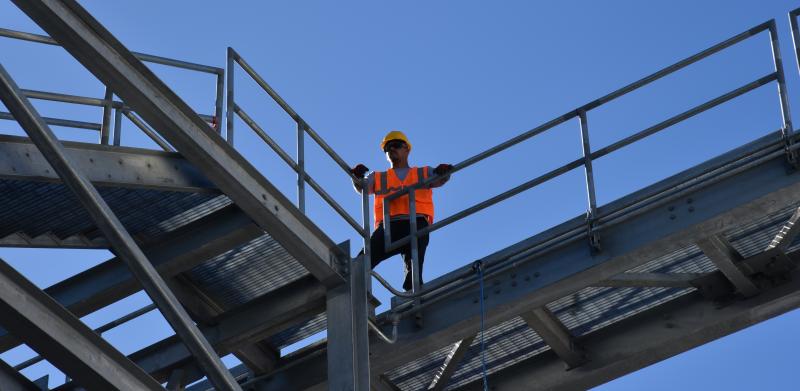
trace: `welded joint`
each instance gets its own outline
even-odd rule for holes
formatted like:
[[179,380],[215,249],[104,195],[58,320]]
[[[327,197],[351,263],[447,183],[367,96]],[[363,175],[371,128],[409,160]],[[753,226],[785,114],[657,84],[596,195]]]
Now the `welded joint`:
[[745,297],[752,297],[759,293],[760,289],[750,277],[749,271],[742,265],[743,257],[727,240],[723,235],[715,235],[695,242],[697,246],[736,288],[736,290]]
[[550,310],[545,307],[541,307],[521,314],[522,319],[535,331],[565,363],[568,370],[581,366],[587,362],[587,356],[584,350],[576,343],[574,338],[567,328]]

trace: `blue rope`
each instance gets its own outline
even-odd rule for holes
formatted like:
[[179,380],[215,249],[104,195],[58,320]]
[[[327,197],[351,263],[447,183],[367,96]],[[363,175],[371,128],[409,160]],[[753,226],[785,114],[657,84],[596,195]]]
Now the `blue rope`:
[[481,360],[483,380],[483,387],[484,391],[489,391],[485,354],[485,341],[484,336],[485,332],[484,319],[485,315],[484,304],[484,289],[483,266],[482,261],[477,261],[472,267],[477,271],[480,288],[480,311],[481,319],[480,317],[481,340]]

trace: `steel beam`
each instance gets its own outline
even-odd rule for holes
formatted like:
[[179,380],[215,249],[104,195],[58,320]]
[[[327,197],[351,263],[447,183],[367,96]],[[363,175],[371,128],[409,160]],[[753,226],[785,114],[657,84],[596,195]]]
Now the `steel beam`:
[[[225,312],[225,308],[209,296],[189,279],[180,275],[169,281],[170,287],[187,310],[198,323],[208,326],[214,324],[217,318]],[[255,344],[238,348],[233,354],[257,375],[272,371],[280,355],[275,349],[268,345],[264,340]]]
[[328,329],[327,334],[329,355],[328,356],[328,389],[337,391],[356,390],[370,390],[369,351],[367,328],[367,295],[366,282],[364,276],[364,257],[359,257],[352,263],[348,283],[328,291],[326,308]]
[[179,368],[172,371],[169,377],[165,388],[169,391],[185,391],[185,373],[183,368]]
[[700,273],[622,273],[592,285],[599,287],[660,287],[683,288],[690,288],[696,286],[691,282],[704,275]]
[[[578,369],[571,371],[564,371],[559,359],[556,355],[545,352],[490,375],[489,382],[495,390],[565,390],[588,389],[750,326],[800,307],[800,271],[796,270],[792,273],[790,282],[765,291],[757,296],[723,306],[706,300],[698,291],[661,305],[609,326],[580,339],[581,344],[592,352],[592,360]],[[482,382],[475,381],[457,390],[482,390]]]
[[[326,290],[315,278],[308,276],[276,290],[241,307],[223,314],[212,321],[212,325],[202,327],[202,331],[220,355],[224,355],[253,344],[279,332],[301,321],[309,318],[324,311]],[[183,367],[192,362],[192,356],[178,338],[174,336],[156,343],[130,355],[131,360],[159,381],[166,381],[173,369]],[[187,370],[185,383],[189,384],[200,379],[203,374]],[[61,390],[73,390],[76,385],[68,384],[56,389]]]
[[[121,187],[142,188],[171,191],[218,192],[215,186],[190,163],[177,153],[162,152],[137,148],[119,147],[71,142],[64,142],[65,153],[76,169],[84,174],[94,185]],[[36,147],[29,138],[16,136],[0,135],[0,178],[27,181],[42,181],[54,183],[62,182],[60,178],[41,152]]]
[[[699,238],[729,230],[767,215],[781,212],[800,198],[800,175],[786,173],[782,146],[773,133],[760,139],[600,208],[600,216],[616,215],[614,211],[648,200],[649,204],[629,216],[615,217],[617,223],[604,225],[604,253],[591,256],[585,245],[585,234],[567,240],[553,241],[564,232],[584,232],[584,220],[581,216],[482,259],[490,274],[494,266],[513,259],[513,268],[504,269],[486,278],[496,288],[486,292],[486,328],[491,327],[529,310],[539,307],[632,269],[659,256],[685,248]],[[480,317],[476,285],[466,285],[470,288],[445,296],[447,289],[422,302],[426,316],[425,329],[417,329],[410,314],[401,322],[398,342],[394,345],[375,343],[371,344],[371,371],[383,373],[478,332]],[[468,265],[425,285],[435,287],[463,275],[466,282],[476,281]],[[725,176],[709,179],[704,175],[711,167],[721,167]],[[318,363],[305,363],[309,367],[325,366],[323,355]],[[307,387],[324,386],[324,382],[317,384],[307,377],[301,382],[314,384]],[[671,196],[662,199],[658,196],[665,192]]]
[[[781,145],[770,135],[738,149],[600,208],[600,217],[622,205],[651,197],[659,193],[690,181],[695,187],[684,187],[680,196],[651,206],[618,223],[603,226],[604,252],[593,257],[581,242],[586,236],[554,243],[550,248],[534,252],[526,251],[538,243],[547,242],[566,230],[583,228],[583,216],[578,217],[483,259],[488,271],[496,264],[513,257],[515,267],[498,273],[487,279],[501,283],[501,288],[487,293],[485,324],[489,328],[531,309],[539,307],[624,272],[666,253],[679,250],[702,237],[725,231],[796,204],[800,196],[800,175],[786,173]],[[433,301],[425,307],[426,327],[422,330],[415,328],[411,315],[400,323],[400,337],[397,345],[377,344],[372,347],[373,371],[387,371],[478,332],[480,312],[475,287],[450,296],[445,300]],[[734,174],[708,184],[692,179],[707,166],[730,167]],[[770,151],[767,158],[756,160],[746,158],[759,151]],[[448,280],[447,274],[425,285],[437,286],[438,280]],[[456,270],[450,274],[470,275],[463,270]]]
[[244,212],[273,237],[326,286],[334,286],[343,283],[344,279],[332,266],[340,252],[334,243],[269,182],[231,146],[227,143],[162,81],[83,8],[73,0],[15,0],[15,4],[99,79],[119,96],[238,205]]
[[431,383],[427,389],[434,391],[443,391],[460,364],[463,358],[466,354],[475,336],[472,336],[455,343],[450,353],[445,357],[445,361],[435,375]]
[[797,224],[800,219],[800,208],[797,208],[793,214],[787,222],[779,231],[767,247],[766,249],[769,250],[774,248],[778,248],[785,251],[791,244],[800,232],[800,224]]
[[[234,206],[229,206],[167,234],[163,239],[145,247],[145,253],[163,277],[170,277],[189,269],[240,244],[256,238],[263,232]],[[113,303],[142,289],[123,262],[116,258],[112,259],[53,285],[44,291],[77,316],[81,317]],[[20,345],[18,340],[0,328],[0,353]]]
[[204,338],[148,259],[97,190],[85,176],[74,168],[66,154],[63,146],[20,90],[8,73],[0,65],[0,98],[48,161],[67,187],[71,190],[115,250],[127,264],[133,274],[173,328],[192,352],[207,375],[218,388],[225,390],[236,390],[240,388]]
[[105,249],[110,247],[103,237],[99,237],[90,239],[81,234],[71,236],[64,238],[59,238],[55,235],[48,233],[33,237],[18,232],[2,238],[0,238],[0,247],[35,248],[62,248],[85,249]]
[[41,389],[34,383],[13,368],[4,361],[0,359],[0,390],[7,391],[41,391]]
[[567,365],[567,369],[571,369],[583,365],[586,361],[586,356],[584,352],[575,342],[569,331],[554,314],[545,307],[541,307],[521,314],[522,319],[534,330]]
[[702,239],[696,243],[701,250],[714,264],[734,285],[740,293],[746,297],[750,297],[759,293],[759,289],[746,273],[740,266],[740,264],[743,258],[722,235],[715,235]]
[[86,388],[92,390],[128,389],[133,390],[161,390],[160,385],[118,351],[24,277],[0,259],[0,323],[54,365]]

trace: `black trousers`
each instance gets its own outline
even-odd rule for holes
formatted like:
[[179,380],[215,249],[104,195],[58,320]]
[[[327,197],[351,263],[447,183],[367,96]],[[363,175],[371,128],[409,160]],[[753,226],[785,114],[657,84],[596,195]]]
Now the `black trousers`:
[[[371,234],[370,245],[371,266],[374,268],[383,261],[397,254],[401,254],[404,262],[404,279],[403,288],[408,291],[412,289],[412,265],[411,244],[409,243],[391,252],[385,252],[384,229],[382,224]],[[407,237],[410,231],[410,220],[397,220],[390,222],[391,241],[395,242],[403,238]],[[418,244],[418,251],[420,275],[420,283],[422,283],[422,272],[426,249],[429,242],[429,235],[424,235],[419,237]],[[420,216],[417,220],[417,228],[418,230],[428,226],[428,221]]]

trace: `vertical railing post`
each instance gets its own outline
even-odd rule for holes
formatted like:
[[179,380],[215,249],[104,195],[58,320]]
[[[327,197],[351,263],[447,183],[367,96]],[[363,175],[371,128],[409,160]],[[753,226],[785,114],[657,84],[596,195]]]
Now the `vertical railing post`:
[[588,121],[585,110],[579,110],[578,114],[580,121],[582,148],[588,203],[587,220],[587,225],[590,248],[593,254],[600,251],[599,236],[595,230],[595,220],[597,216],[597,208],[595,186],[592,163],[590,143],[588,127]]
[[798,28],[798,13],[800,13],[800,8],[789,13],[789,19],[791,28],[791,32],[797,67],[800,73],[800,28]]
[[[415,294],[419,292],[421,288],[421,274],[420,267],[417,228],[416,197],[416,190],[413,190],[408,193],[409,205],[409,222],[410,226],[409,233],[411,253],[412,292]],[[415,314],[416,322],[419,327],[422,327],[422,312],[418,310]],[[414,298],[414,305],[416,308],[420,303],[420,298]]]
[[297,122],[297,164],[298,172],[297,170],[298,201],[298,207],[301,213],[305,214],[305,173],[304,144],[306,124],[301,120]]
[[100,144],[104,145],[108,145],[110,136],[111,128],[111,122],[113,99],[113,93],[109,87],[106,87],[104,96],[103,107],[103,113],[100,134]]
[[234,58],[235,54],[233,48],[228,47],[227,52],[227,95],[226,118],[226,139],[231,146],[234,142],[234,110],[235,106],[234,93]]
[[[387,252],[393,242],[392,241],[390,218],[390,203],[392,202],[384,198],[382,214],[383,215],[383,219],[382,223],[384,228],[384,242],[385,248],[383,249]],[[387,175],[388,171],[382,174]]]
[[215,112],[214,116],[215,120],[215,129],[221,136],[222,128],[223,102],[224,101],[225,71],[223,70],[217,73],[217,77],[216,91],[215,104]]
[[369,204],[369,200],[368,179],[364,177],[361,181],[361,187],[363,223],[363,230],[362,234],[364,245],[364,258],[365,262],[364,271],[367,283],[366,288],[368,295],[371,295],[372,290],[371,281],[371,274],[372,270],[371,261],[372,254],[371,253],[370,217]]
[[114,127],[113,146],[121,146],[122,118],[122,106],[115,108],[114,119]]
[[785,76],[782,61],[776,24],[774,19],[770,21],[769,30],[770,40],[773,56],[773,63],[777,76],[778,92],[781,109],[781,114],[783,122],[782,131],[782,137],[784,141],[784,145],[788,162],[798,168],[798,163],[795,151],[792,149],[793,139],[793,131],[786,87]]

